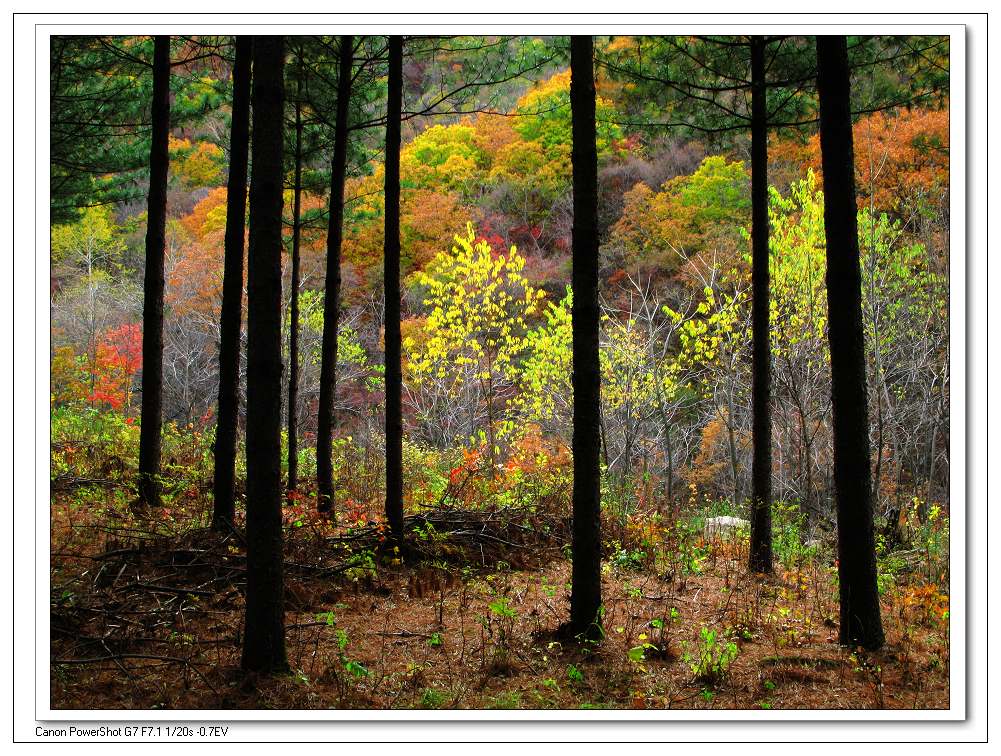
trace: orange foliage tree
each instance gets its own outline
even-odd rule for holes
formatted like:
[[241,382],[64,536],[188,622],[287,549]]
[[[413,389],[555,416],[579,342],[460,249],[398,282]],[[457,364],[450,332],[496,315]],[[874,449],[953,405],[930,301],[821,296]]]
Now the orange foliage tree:
[[625,194],[622,216],[613,228],[609,247],[618,251],[623,267],[629,270],[638,268],[649,272],[670,273],[678,269],[684,255],[691,255],[711,248],[735,255],[740,243],[739,229],[748,222],[750,207],[749,178],[743,162],[731,162],[720,156],[710,156],[705,159],[694,174],[668,180],[657,193],[644,183],[638,183]]
[[224,229],[218,229],[193,238],[185,239],[171,249],[168,261],[165,300],[174,317],[194,316],[205,322],[213,322],[217,319],[221,301],[223,270],[222,250]]
[[209,192],[207,196],[196,204],[191,213],[181,220],[181,224],[188,233],[196,239],[201,239],[211,233],[225,230],[227,202],[227,192],[226,187],[217,187]]
[[[915,108],[894,113],[881,111],[863,117],[853,126],[853,140],[855,151],[856,185],[860,207],[871,205],[877,210],[895,214],[908,224],[916,224],[923,219],[940,216],[947,210],[949,173],[949,113],[947,109],[937,110]],[[818,134],[808,141],[808,159],[803,162],[803,172],[812,167],[820,176],[821,164]]]
[[[423,268],[442,250],[451,244],[456,222],[468,222],[471,218],[471,211],[463,205],[457,193],[432,188],[406,187],[401,190],[400,230],[401,234],[401,274],[405,276]],[[353,267],[355,271],[370,288],[381,282],[381,267],[383,251],[383,196],[374,188],[381,183],[382,170],[381,165],[373,176],[349,180],[346,187],[348,197],[347,218],[342,254],[345,263]],[[345,291],[346,299],[353,293]]]

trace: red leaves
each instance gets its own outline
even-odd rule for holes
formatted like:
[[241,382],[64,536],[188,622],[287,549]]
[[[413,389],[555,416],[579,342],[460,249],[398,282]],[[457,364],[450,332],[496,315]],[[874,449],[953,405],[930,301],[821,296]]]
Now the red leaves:
[[123,406],[123,402],[121,398],[116,392],[95,388],[88,398],[92,404],[106,404],[115,410],[119,409]]
[[139,323],[131,323],[105,332],[103,339],[97,346],[94,370],[94,387],[87,399],[94,404],[105,404],[116,410],[128,406],[131,394],[132,379],[142,366],[142,333]]
[[627,135],[619,139],[613,139],[611,143],[612,150],[617,153],[624,154],[635,153],[641,146],[641,139],[637,133],[632,135]]
[[142,367],[142,331],[139,323],[129,323],[105,333],[104,341],[98,348],[99,360],[102,353],[108,365],[120,370],[129,375],[133,375]]
[[503,248],[508,246],[499,234],[494,233],[489,235],[482,235],[477,238],[475,243],[478,244],[485,243],[494,248]]

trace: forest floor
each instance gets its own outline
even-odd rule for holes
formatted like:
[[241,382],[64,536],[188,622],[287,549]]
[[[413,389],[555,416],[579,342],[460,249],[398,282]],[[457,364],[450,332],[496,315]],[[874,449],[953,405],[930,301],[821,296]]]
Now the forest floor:
[[270,677],[247,675],[240,670],[245,581],[245,551],[239,529],[224,536],[204,528],[204,509],[197,516],[175,511],[144,513],[93,505],[104,495],[98,486],[87,496],[55,492],[51,512],[51,704],[54,709],[936,709],[949,707],[949,629],[947,589],[922,575],[921,564],[881,581],[887,645],[875,654],[839,647],[836,574],[831,546],[814,547],[778,566],[773,576],[751,575],[746,568],[746,538],[705,540],[698,525],[661,528],[645,548],[610,545],[603,564],[604,640],[592,645],[558,637],[557,629],[569,614],[570,565],[566,557],[567,521],[526,510],[483,512],[448,510],[408,517],[408,553],[403,560],[386,547],[382,528],[363,523],[351,529],[310,518],[290,519],[286,540],[286,619],[289,674]]

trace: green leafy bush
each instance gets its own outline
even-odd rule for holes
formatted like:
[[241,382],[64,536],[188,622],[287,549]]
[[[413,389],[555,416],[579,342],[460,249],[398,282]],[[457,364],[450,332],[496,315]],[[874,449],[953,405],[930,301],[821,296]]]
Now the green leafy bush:
[[693,649],[689,649],[687,644],[683,644],[685,648],[684,659],[689,665],[695,676],[695,680],[700,683],[714,685],[718,684],[723,680],[732,664],[739,654],[739,647],[727,635],[702,626],[700,640]]

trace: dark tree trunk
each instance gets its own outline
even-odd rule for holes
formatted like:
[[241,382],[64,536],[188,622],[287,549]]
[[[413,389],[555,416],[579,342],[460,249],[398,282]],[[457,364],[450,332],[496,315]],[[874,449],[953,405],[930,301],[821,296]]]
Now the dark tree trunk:
[[827,246],[827,283],[831,366],[835,496],[837,501],[840,598],[840,643],[877,650],[884,642],[878,594],[871,491],[869,434],[861,302],[861,278],[858,240],[850,95],[850,75],[845,36],[817,37],[818,76],[817,81],[820,111],[820,134],[825,202],[824,216]]
[[572,317],[573,345],[573,453],[574,475],[573,493],[572,580],[570,632],[596,638],[600,633],[601,583],[600,560],[600,384],[598,278],[597,161],[592,37],[572,36],[570,44],[571,54],[572,168],[573,176],[572,279],[574,300]]
[[220,321],[218,412],[216,436],[214,448],[214,497],[213,528],[220,530],[230,527],[234,514],[234,486],[239,406],[239,373],[243,286],[244,244],[249,136],[251,65],[254,39],[250,36],[239,36],[235,40],[236,56],[233,72],[233,94],[229,173],[227,185],[227,215],[224,242],[224,274]]
[[385,239],[384,243],[385,335],[385,381],[386,403],[385,413],[386,457],[386,493],[385,510],[394,540],[402,543],[403,531],[402,413],[402,390],[400,304],[400,123],[402,107],[402,37],[392,36],[389,42],[388,104],[387,113],[385,171]]
[[754,36],[751,41],[752,97],[751,151],[752,173],[752,260],[753,432],[752,497],[751,501],[749,567],[753,572],[772,572],[771,493],[771,418],[770,414],[771,366],[769,323],[769,240],[767,154],[767,115],[764,52],[764,37]]
[[321,355],[321,368],[317,439],[318,511],[333,513],[333,488],[332,443],[334,412],[333,408],[336,391],[337,340],[338,330],[341,277],[340,267],[342,238],[343,202],[347,152],[348,120],[351,79],[353,38],[349,35],[341,36],[340,49],[340,63],[336,112],[334,153],[332,158],[327,241],[327,265],[325,281],[324,316]]
[[170,82],[169,36],[155,36],[154,44],[152,108],[152,137],[149,161],[150,171],[145,258],[143,322],[141,424],[138,471],[139,499],[145,506],[158,506],[160,502],[159,481],[161,448],[164,269],[168,168],[169,164],[168,144],[170,113]]
[[299,308],[300,264],[302,169],[302,137],[303,129],[301,104],[302,84],[301,71],[296,83],[294,166],[290,307],[288,409],[287,420],[288,454],[287,461],[288,479],[287,488],[290,493],[296,490],[298,477],[298,440],[297,419],[299,364]]
[[284,42],[282,36],[262,36],[255,39],[253,86],[253,129],[248,261],[247,428],[247,568],[246,617],[242,663],[244,669],[271,673],[287,669],[284,634],[282,500],[280,461],[281,403],[281,267],[283,182]]

